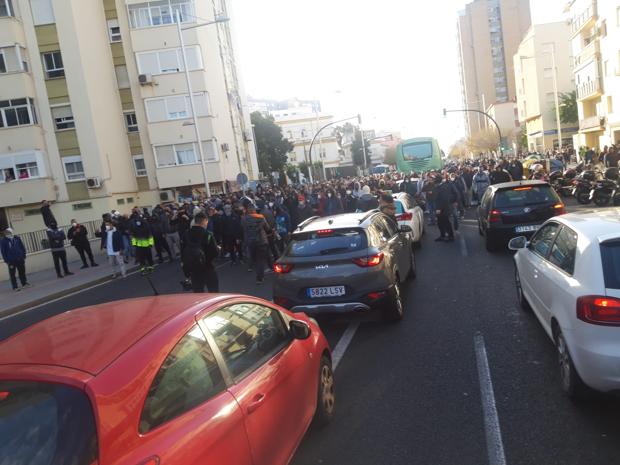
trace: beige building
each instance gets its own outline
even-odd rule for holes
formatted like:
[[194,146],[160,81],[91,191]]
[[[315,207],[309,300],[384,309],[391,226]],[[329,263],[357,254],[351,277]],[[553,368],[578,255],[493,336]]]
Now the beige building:
[[[486,113],[490,115],[497,123],[501,131],[502,137],[501,145],[505,154],[512,154],[515,141],[520,129],[516,102],[512,101],[497,103],[492,104],[486,109]],[[489,129],[496,130],[495,125],[487,119],[486,124]]]
[[574,75],[577,92],[579,115],[579,135],[575,137],[575,145],[603,149],[605,145],[620,144],[620,3],[616,0],[573,0],[567,6],[570,22],[572,53],[574,57]]
[[[529,150],[542,152],[558,146],[558,127],[556,115],[556,84],[559,101],[559,95],[575,91],[575,84],[573,74],[573,61],[570,43],[570,27],[565,21],[532,26],[522,41],[514,57],[515,80],[517,87],[517,99],[519,120],[526,128]],[[572,138],[578,131],[578,123],[561,124],[562,146],[572,145]]]
[[127,211],[134,206],[152,206],[163,201],[198,195],[205,190],[198,144],[203,145],[208,180],[213,191],[218,192],[233,184],[238,172],[247,173],[251,180],[259,177],[249,115],[235,62],[230,22],[183,31],[187,60],[202,141],[196,140],[178,35],[174,19],[179,17],[185,27],[229,15],[225,1],[163,0],[149,2],[133,0],[0,0],[0,223],[9,224],[19,233],[45,229],[38,209],[41,199],[53,200],[52,210],[61,225],[67,225],[72,217],[84,222],[99,219],[102,213],[115,209]]
[[[458,49],[463,108],[484,111],[489,105],[514,100],[516,96],[512,56],[516,53],[519,44],[531,24],[529,0],[475,0],[465,6],[465,10],[460,13],[457,24],[458,36]],[[465,113],[465,126],[468,137],[485,129],[485,116],[474,113]]]

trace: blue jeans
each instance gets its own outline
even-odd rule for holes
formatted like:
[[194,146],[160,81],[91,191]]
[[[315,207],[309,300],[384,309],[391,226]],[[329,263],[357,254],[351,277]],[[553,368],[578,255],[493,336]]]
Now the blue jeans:
[[437,223],[436,222],[436,213],[434,205],[434,202],[431,200],[427,200],[427,207],[429,214],[429,219],[431,224]]

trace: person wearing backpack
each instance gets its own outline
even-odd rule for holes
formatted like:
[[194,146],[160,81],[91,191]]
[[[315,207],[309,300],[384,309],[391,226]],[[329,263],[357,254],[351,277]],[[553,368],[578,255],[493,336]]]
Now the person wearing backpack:
[[[267,258],[268,236],[271,230],[264,216],[256,213],[256,207],[248,198],[244,203],[246,213],[241,221],[244,235],[244,240],[256,272],[256,283],[260,285],[264,282],[265,264]],[[250,267],[247,271],[253,271]]]
[[183,269],[186,275],[190,276],[193,293],[203,293],[206,285],[208,292],[215,293],[219,292],[219,280],[213,262],[219,254],[219,251],[213,234],[207,229],[209,221],[208,217],[204,212],[199,212],[194,217],[194,223],[187,233],[184,243],[182,254]]
[[69,271],[67,263],[67,256],[65,248],[65,244],[66,236],[63,230],[59,229],[56,222],[52,221],[46,231],[53,259],[54,265],[58,278],[63,278],[60,265],[62,261],[62,268],[64,271],[66,277],[74,274]]

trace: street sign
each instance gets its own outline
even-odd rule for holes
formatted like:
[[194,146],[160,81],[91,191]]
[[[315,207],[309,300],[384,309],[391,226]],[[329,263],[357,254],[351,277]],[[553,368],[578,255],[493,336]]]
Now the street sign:
[[236,178],[238,184],[242,186],[245,186],[248,182],[248,176],[244,173],[239,173]]

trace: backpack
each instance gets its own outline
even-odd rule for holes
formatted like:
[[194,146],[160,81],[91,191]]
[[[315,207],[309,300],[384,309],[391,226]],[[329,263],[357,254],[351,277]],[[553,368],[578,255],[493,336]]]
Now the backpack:
[[[206,256],[200,240],[197,242],[189,240],[186,244],[183,250],[182,257],[182,263],[187,272],[197,272],[205,269],[207,263]],[[207,243],[211,238],[210,234],[207,236]]]

